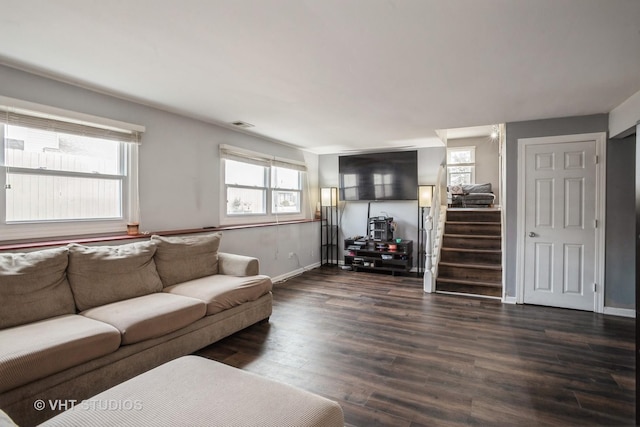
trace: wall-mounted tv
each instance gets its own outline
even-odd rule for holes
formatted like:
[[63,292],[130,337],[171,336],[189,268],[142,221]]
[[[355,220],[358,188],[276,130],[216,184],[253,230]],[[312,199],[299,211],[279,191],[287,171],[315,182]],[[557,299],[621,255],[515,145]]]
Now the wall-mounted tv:
[[339,183],[340,199],[346,201],[371,201],[394,200],[416,200],[418,184],[417,173],[417,151],[398,151],[396,152],[371,153],[343,156],[339,156]]

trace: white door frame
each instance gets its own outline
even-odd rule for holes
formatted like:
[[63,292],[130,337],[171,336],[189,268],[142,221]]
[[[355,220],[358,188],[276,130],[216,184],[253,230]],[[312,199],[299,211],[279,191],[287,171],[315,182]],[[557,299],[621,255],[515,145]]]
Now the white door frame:
[[516,272],[516,303],[524,305],[524,276],[525,252],[524,248],[526,239],[525,220],[525,172],[525,149],[528,145],[577,142],[588,140],[595,140],[597,161],[596,168],[596,209],[595,216],[597,223],[595,242],[595,255],[596,261],[595,270],[596,288],[594,294],[594,313],[604,313],[605,271],[605,221],[606,199],[606,132],[568,135],[534,138],[522,138],[517,140],[518,152],[518,174],[517,247]]

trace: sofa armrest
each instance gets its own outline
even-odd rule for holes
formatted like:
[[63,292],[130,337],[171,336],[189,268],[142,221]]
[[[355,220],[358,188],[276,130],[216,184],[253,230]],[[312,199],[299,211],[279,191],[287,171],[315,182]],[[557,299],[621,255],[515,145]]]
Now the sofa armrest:
[[218,252],[219,274],[235,276],[253,276],[259,274],[259,260],[254,257]]

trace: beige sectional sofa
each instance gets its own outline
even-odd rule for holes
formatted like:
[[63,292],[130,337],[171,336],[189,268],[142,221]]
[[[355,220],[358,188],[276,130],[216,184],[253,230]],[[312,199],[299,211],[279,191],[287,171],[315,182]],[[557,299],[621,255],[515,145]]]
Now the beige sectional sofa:
[[48,249],[27,253],[0,253],[0,407],[20,425],[33,425],[61,412],[65,402],[82,400],[168,361],[192,352],[270,316],[272,308],[272,283],[269,277],[259,274],[258,259],[218,252],[221,233],[175,237],[152,236],[150,240],[115,246],[83,246],[74,244],[61,248]]

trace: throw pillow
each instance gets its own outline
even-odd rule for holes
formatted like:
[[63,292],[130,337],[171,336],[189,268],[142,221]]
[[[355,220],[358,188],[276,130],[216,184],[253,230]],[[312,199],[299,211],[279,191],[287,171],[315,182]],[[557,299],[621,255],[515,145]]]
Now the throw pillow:
[[162,291],[162,283],[155,266],[154,257],[156,246],[153,242],[148,241],[126,244],[119,246],[85,246],[74,244],[69,245],[69,258],[68,277],[78,310],[83,311],[90,308]]
[[151,236],[151,241],[156,243],[158,247],[155,257],[157,268],[160,276],[165,287],[206,276],[218,274],[218,249],[220,244],[221,232],[209,234],[171,237],[166,237],[155,235]]
[[454,185],[449,187],[450,193],[454,195],[463,195],[464,193],[463,187],[460,185]]
[[55,248],[26,253],[0,253],[0,300],[2,304],[0,311],[0,329],[29,323],[57,316],[76,313],[75,304],[67,278],[68,252],[66,248]]

